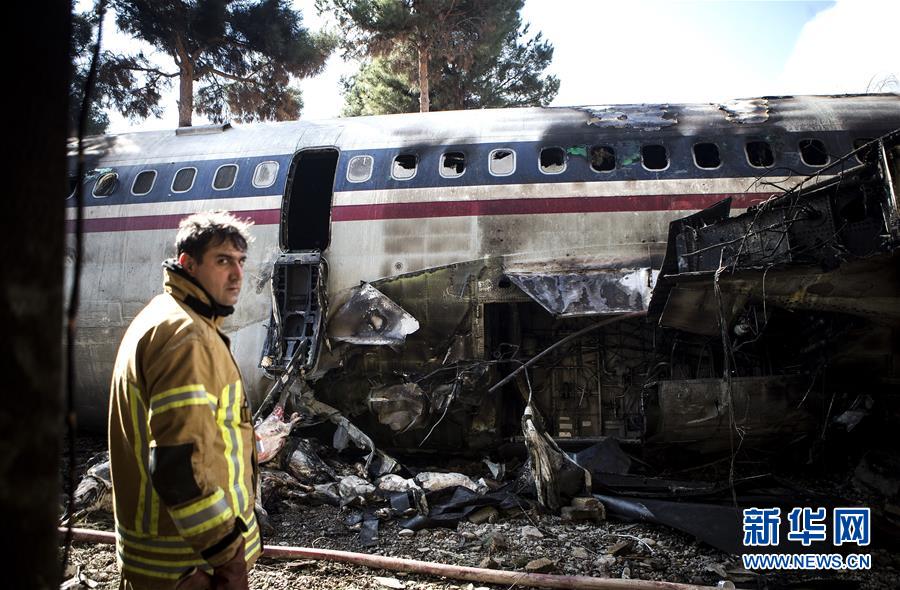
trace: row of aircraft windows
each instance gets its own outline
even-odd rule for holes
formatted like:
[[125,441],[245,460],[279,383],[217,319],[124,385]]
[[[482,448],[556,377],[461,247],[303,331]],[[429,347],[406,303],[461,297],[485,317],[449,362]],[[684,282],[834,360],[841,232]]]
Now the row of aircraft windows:
[[[254,188],[266,188],[272,186],[277,178],[279,167],[279,163],[275,161],[265,161],[260,163],[255,167],[251,181]],[[233,187],[236,181],[239,169],[238,164],[224,164],[217,168],[212,183],[212,189],[217,190],[227,190]],[[156,184],[158,173],[154,168],[140,171],[134,178],[130,191],[133,196],[142,196],[151,192]],[[186,193],[193,188],[197,173],[197,167],[185,167],[176,171],[172,179],[170,189],[172,193]],[[99,176],[95,182],[91,194],[96,198],[104,198],[112,195],[119,186],[119,176],[117,172],[112,171]]]
[[[769,168],[775,165],[775,152],[769,142],[753,140],[745,143],[744,150],[747,161],[753,168]],[[607,145],[596,145],[586,150],[592,170],[596,172],[610,172],[621,166],[614,147]],[[817,139],[804,139],[797,143],[803,164],[813,167],[822,167],[829,163],[830,157],[823,142]],[[488,156],[488,170],[492,176],[508,176],[516,171],[516,153],[513,149],[501,148],[492,150]],[[561,147],[545,147],[540,151],[539,168],[543,174],[560,174],[566,170],[568,153]],[[695,143],[692,150],[694,163],[699,169],[717,169],[722,165],[722,159],[718,145],[711,142]],[[659,144],[648,144],[641,147],[640,158],[642,166],[647,170],[656,171],[668,169],[670,158],[666,146]],[[415,176],[419,165],[419,156],[413,153],[402,153],[394,157],[391,167],[391,177],[397,180],[410,180]],[[371,178],[374,167],[374,157],[369,155],[359,155],[350,159],[347,170],[347,180],[352,183],[366,182]],[[443,153],[440,158],[439,173],[443,178],[457,178],[465,173],[467,162],[465,153],[457,151]],[[856,141],[854,147],[858,147],[871,140],[861,139]],[[862,152],[856,157],[862,161]]]
[[[744,149],[748,164],[756,168],[769,168],[775,165],[775,154],[771,145],[765,141],[746,141]],[[493,149],[488,156],[488,171],[495,176],[509,176],[516,171],[516,152],[511,148]],[[825,166],[831,160],[823,142],[817,139],[803,139],[798,145],[802,161],[811,168]],[[619,166],[615,148],[606,144],[589,147],[588,154],[591,167],[595,172],[611,172]],[[567,167],[567,151],[560,147],[547,147],[540,150],[539,169],[543,174],[561,174]],[[719,146],[711,142],[695,143],[692,150],[694,163],[699,169],[718,169],[722,163]],[[641,147],[640,156],[642,166],[647,170],[658,171],[667,169],[669,165],[668,149],[662,144],[648,144]],[[347,170],[347,181],[354,183],[366,182],[371,178],[374,167],[374,157],[369,155],[359,155],[350,159]],[[393,158],[390,175],[397,180],[410,180],[416,175],[419,163],[418,154],[402,153]],[[445,178],[456,178],[463,175],[467,167],[466,154],[460,151],[442,153],[439,169],[440,175]],[[251,182],[255,188],[266,188],[274,185],[279,169],[278,161],[263,161],[255,167]],[[213,190],[228,190],[234,186],[239,168],[237,164],[224,164],[217,168],[212,183]],[[193,188],[197,172],[196,167],[185,167],[178,170],[173,177],[170,188],[173,193],[186,193]],[[119,186],[119,175],[115,172],[108,172],[97,178],[92,191],[93,197],[102,198],[112,195]],[[137,174],[131,186],[131,195],[142,196],[152,192],[158,175],[156,170],[148,169]],[[853,143],[857,149],[870,140],[860,138]],[[862,162],[865,153],[861,151],[856,157]]]

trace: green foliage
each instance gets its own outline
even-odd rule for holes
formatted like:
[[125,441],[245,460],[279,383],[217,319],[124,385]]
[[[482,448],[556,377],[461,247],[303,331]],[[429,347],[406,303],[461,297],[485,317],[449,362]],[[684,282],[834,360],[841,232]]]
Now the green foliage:
[[[431,110],[445,110],[547,105],[557,94],[560,82],[555,76],[543,74],[553,58],[553,46],[538,34],[530,37],[527,25],[522,27],[517,10],[506,14],[505,24],[494,29],[501,37],[486,35],[466,45],[465,59],[448,58],[446,54],[432,55],[429,69],[433,74],[430,86]],[[415,52],[405,44],[399,44],[385,56],[369,59],[356,75],[344,81],[345,116],[384,114],[416,111],[419,100]]]
[[393,66],[403,62],[402,58],[392,60],[388,58],[375,58],[363,66],[355,76],[342,80],[345,102],[342,115],[349,116],[391,114],[417,111],[419,107],[419,94],[415,84],[411,81],[408,73],[395,71]]
[[111,99],[122,112],[131,116],[145,116],[157,110],[161,91],[177,78],[180,89],[179,114],[180,124],[189,124],[194,107],[196,83],[196,110],[218,122],[228,119],[243,121],[298,118],[302,104],[299,91],[291,86],[291,77],[306,77],[320,72],[328,56],[336,46],[336,40],[326,35],[313,34],[303,27],[300,14],[291,9],[286,0],[112,0],[119,29],[149,44],[157,51],[172,58],[176,69],[167,72],[152,66],[143,54],[124,56],[105,55],[104,63],[125,81],[134,80],[136,85],[147,89],[138,104],[130,104],[126,97]]
[[[167,79],[148,75],[139,80],[133,71],[150,68],[142,54],[128,57],[116,55],[110,52],[101,52],[97,74],[89,107],[86,134],[102,134],[110,124],[106,110],[115,108],[131,118],[146,118],[152,115],[159,117],[162,112],[159,106],[160,91],[168,83]],[[97,18],[93,13],[73,14],[70,47],[72,69],[69,81],[68,125],[70,136],[77,133],[81,109],[96,37]]]
[[355,57],[382,58],[390,61],[393,73],[404,73],[411,86],[419,88],[420,111],[430,110],[431,85],[444,75],[439,72],[448,64],[458,69],[468,70],[479,56],[496,56],[505,38],[519,28],[519,14],[524,0],[493,0],[489,2],[478,0],[316,0],[319,11],[332,11],[346,34],[342,43],[345,53]]

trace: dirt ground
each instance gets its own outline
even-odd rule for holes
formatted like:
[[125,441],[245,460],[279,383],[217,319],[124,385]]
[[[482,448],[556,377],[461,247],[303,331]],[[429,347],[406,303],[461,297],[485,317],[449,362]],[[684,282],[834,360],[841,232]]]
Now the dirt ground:
[[[663,526],[617,522],[565,522],[557,516],[519,510],[501,515],[493,522],[478,523],[460,522],[455,529],[402,530],[396,519],[382,521],[375,546],[365,547],[360,540],[357,528],[344,522],[353,510],[327,506],[303,506],[269,515],[276,534],[264,538],[266,544],[330,549],[477,567],[487,567],[521,572],[537,567],[535,560],[546,560],[539,571],[556,574],[666,581],[714,586],[727,579],[740,588],[837,588],[900,589],[900,556],[878,549],[872,550],[872,569],[868,571],[794,575],[743,571],[739,558],[718,551],[678,531]],[[405,588],[411,590],[514,588],[378,570],[332,562],[301,559],[273,560],[263,556],[250,575],[251,589],[366,589]],[[81,575],[82,583],[71,582],[70,588],[117,588],[117,569],[113,546],[77,542],[72,549],[68,570],[70,576]],[[112,515],[99,510],[82,519],[76,526],[112,531]],[[102,441],[82,438],[79,442],[77,466],[82,471],[88,458],[102,448]]]

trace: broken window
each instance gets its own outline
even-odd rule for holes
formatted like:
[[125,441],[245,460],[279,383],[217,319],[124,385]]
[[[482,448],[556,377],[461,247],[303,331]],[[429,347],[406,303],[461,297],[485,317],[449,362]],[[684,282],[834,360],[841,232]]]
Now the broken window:
[[853,144],[854,150],[859,150],[856,154],[856,158],[860,163],[873,162],[876,157],[877,151],[877,145],[875,144],[867,146],[866,145],[874,140],[871,138],[859,138],[854,140]]
[[541,149],[539,162],[541,172],[545,174],[558,174],[563,172],[566,167],[566,155],[564,150],[559,147],[550,147]]
[[174,177],[171,189],[174,192],[188,192],[192,187],[196,174],[196,168],[190,167],[179,169]]
[[661,170],[668,167],[668,161],[667,150],[663,145],[656,144],[642,146],[641,151],[642,163],[645,168],[649,170]]
[[374,157],[367,155],[355,156],[349,160],[347,171],[347,178],[349,182],[358,183],[368,181],[371,177],[373,171],[374,161]]
[[440,167],[440,176],[447,178],[455,178],[461,176],[464,172],[466,167],[465,154],[461,152],[449,152],[442,155]]
[[489,170],[492,175],[499,176],[504,176],[511,175],[515,170],[515,151],[508,149],[498,149],[491,151],[489,157]]
[[252,180],[253,186],[257,188],[266,188],[273,185],[277,177],[279,166],[278,162],[272,161],[265,161],[257,164]]
[[131,191],[133,195],[138,196],[146,195],[152,190],[157,173],[155,170],[146,170],[139,173],[135,178]]
[[720,167],[721,161],[718,146],[714,143],[703,142],[705,143],[698,143],[693,146],[693,153],[696,166],[705,169],[714,169]]
[[118,174],[114,172],[108,172],[100,176],[95,183],[92,193],[94,197],[101,198],[109,196],[114,192],[118,184]]
[[817,139],[804,139],[799,142],[799,148],[802,160],[806,165],[817,167],[827,165],[829,158],[827,151],[823,142]]
[[414,177],[416,173],[418,160],[417,156],[414,154],[400,154],[395,157],[393,161],[391,174],[394,179],[401,180],[408,180]]
[[774,165],[774,154],[768,142],[762,141],[748,141],[745,145],[745,149],[748,161],[751,166],[759,168],[766,168]]
[[616,166],[616,154],[614,148],[607,146],[592,146],[590,152],[590,159],[592,170],[599,172],[606,172],[614,170]]
[[226,190],[232,187],[235,183],[238,166],[233,164],[228,164],[219,167],[215,174],[213,182],[213,188],[217,190]]

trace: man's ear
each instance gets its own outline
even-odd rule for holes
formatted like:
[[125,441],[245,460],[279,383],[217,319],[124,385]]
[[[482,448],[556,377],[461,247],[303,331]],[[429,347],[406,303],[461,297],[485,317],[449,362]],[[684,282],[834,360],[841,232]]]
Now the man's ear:
[[178,258],[178,263],[187,273],[194,277],[196,262],[188,253],[182,252]]

